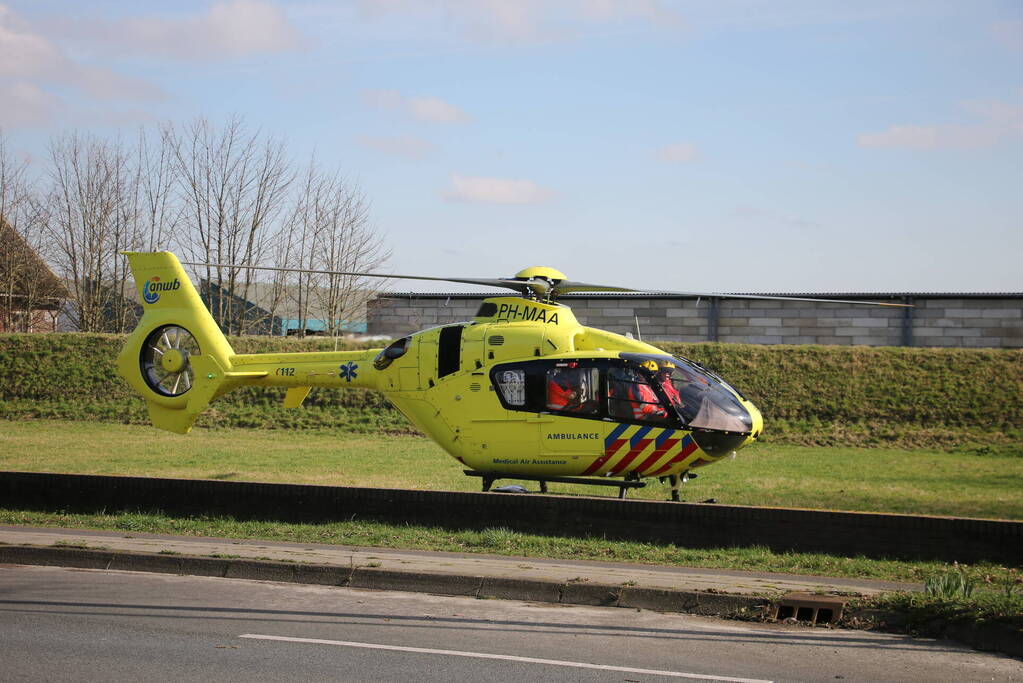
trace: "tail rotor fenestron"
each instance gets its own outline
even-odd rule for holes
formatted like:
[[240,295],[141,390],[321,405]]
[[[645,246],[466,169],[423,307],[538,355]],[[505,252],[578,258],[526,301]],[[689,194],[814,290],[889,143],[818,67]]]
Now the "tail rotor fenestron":
[[158,394],[170,397],[180,396],[193,387],[195,375],[190,358],[201,353],[198,342],[190,331],[178,325],[162,325],[149,334],[143,343],[140,353],[140,362],[143,378],[147,386]]

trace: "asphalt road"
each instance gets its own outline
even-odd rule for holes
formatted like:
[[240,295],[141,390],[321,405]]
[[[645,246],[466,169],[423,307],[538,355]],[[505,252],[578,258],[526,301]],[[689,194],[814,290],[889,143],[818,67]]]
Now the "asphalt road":
[[682,615],[611,608],[560,606],[200,577],[0,565],[0,681],[130,680],[219,681],[343,680],[362,681],[652,681],[656,680],[825,681],[1023,681],[1023,661],[969,650],[953,644],[872,633],[731,622]]

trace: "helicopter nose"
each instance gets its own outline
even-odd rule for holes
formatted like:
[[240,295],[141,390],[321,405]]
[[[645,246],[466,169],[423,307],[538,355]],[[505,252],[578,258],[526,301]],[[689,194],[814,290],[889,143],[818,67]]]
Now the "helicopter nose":
[[[697,445],[712,460],[718,460],[748,445],[757,439],[762,431],[763,419],[761,414],[754,404],[745,400],[741,402],[742,410],[748,414],[749,431],[740,433],[712,430],[703,431],[699,430],[694,431],[692,436]],[[736,409],[740,404],[736,400]]]

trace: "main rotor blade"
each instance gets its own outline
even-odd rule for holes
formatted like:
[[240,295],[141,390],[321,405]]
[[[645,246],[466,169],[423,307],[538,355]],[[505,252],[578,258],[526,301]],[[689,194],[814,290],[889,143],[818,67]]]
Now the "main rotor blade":
[[[760,295],[711,292],[688,292],[644,290],[602,286],[598,285],[591,289],[587,288],[580,283],[571,283],[563,282],[554,288],[557,293],[583,293],[587,291],[599,292],[608,291],[628,292],[643,294],[657,294],[687,297],[715,297],[725,299],[743,299],[832,303],[910,308],[915,306],[908,304],[827,298],[813,298],[778,295]],[[572,287],[563,291],[559,288],[566,283]]]
[[567,293],[584,292],[640,292],[645,291],[636,289],[605,285],[598,285],[566,280],[555,283],[553,290],[553,294],[558,295]]
[[217,263],[191,262],[181,262],[182,265],[253,270],[263,270],[279,272],[306,273],[379,278],[384,279],[401,279],[452,282],[466,284],[470,284],[511,289],[524,294],[530,291],[536,291],[538,287],[536,282],[504,279],[468,278],[453,278],[357,272],[275,267]]
[[663,294],[684,297],[715,297],[729,299],[745,299],[787,301],[796,301],[910,308],[911,304],[825,298],[816,298],[706,292],[685,292],[646,290],[606,285],[601,285],[564,280],[552,284],[545,279],[475,278],[454,278],[408,275],[339,271],[197,262],[182,262],[182,265],[207,267],[228,268],[282,272],[308,273],[393,279],[451,282],[509,289],[524,294],[531,294],[544,299],[549,293],[554,297],[566,293],[611,292],[646,294]]

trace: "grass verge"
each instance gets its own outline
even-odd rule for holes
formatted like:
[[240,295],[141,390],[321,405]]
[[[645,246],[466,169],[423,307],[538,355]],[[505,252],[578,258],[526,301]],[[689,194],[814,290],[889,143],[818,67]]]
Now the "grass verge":
[[[852,599],[844,625],[854,627],[875,627],[919,636],[960,640],[980,649],[997,650],[1020,655],[1023,651],[1023,578],[1014,568],[998,575],[982,574],[984,585],[975,589],[978,579],[975,574],[956,566],[928,578],[924,594],[899,591]],[[957,585],[957,590],[934,590],[935,586],[947,588],[950,584]]]
[[[860,578],[905,582],[924,582],[931,576],[947,570],[951,565],[941,562],[882,560],[859,557],[851,558],[815,553],[778,553],[763,547],[701,549],[599,538],[575,538],[527,534],[505,529],[494,529],[455,531],[428,526],[394,525],[370,521],[329,522],[316,524],[253,520],[208,516],[171,516],[155,512],[95,513],[42,512],[0,508],[0,524],[63,528],[252,539],[420,550],[485,553],[514,556],[621,562],[668,566],[695,567]],[[999,580],[1013,576],[1013,569],[991,564],[957,565],[971,576]]]
[[[149,427],[102,423],[41,420],[0,422],[0,469],[63,473],[102,474],[463,491],[479,490],[478,480],[464,476],[463,467],[431,441],[421,437],[382,434],[370,435],[332,430],[268,431],[239,429],[204,429],[182,436]],[[1007,455],[958,454],[929,449],[817,447],[759,443],[738,453],[737,457],[709,466],[683,487],[683,498],[699,501],[711,498],[729,504],[1015,519],[1023,519],[1023,498],[1018,494],[1023,480],[1023,458]],[[608,495],[606,488],[551,484],[551,492],[564,495]],[[665,500],[669,490],[652,479],[645,488],[630,493],[630,497]]]

